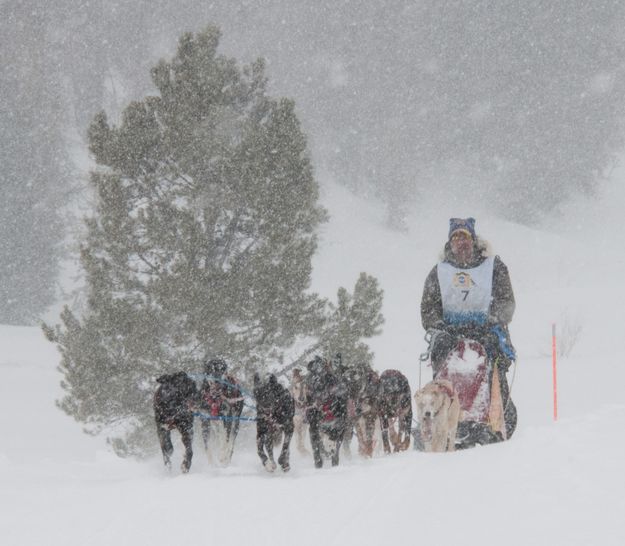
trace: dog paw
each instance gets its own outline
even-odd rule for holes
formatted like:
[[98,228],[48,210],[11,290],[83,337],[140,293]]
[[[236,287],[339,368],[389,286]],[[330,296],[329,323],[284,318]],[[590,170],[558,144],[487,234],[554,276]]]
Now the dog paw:
[[269,472],[274,472],[276,468],[276,464],[275,463],[268,460],[263,463],[264,465],[265,470]]

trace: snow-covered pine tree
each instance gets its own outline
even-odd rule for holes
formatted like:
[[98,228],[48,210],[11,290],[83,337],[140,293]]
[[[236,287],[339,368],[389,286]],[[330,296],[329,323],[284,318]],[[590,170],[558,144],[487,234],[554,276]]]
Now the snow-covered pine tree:
[[268,97],[262,61],[242,68],[232,59],[217,54],[220,32],[213,26],[201,33],[182,35],[176,56],[169,62],[161,61],[151,72],[158,94],[128,105],[118,126],[110,126],[104,113],[97,116],[89,130],[90,149],[99,166],[90,176],[97,195],[97,211],[87,222],[88,234],[80,255],[87,279],[88,308],[81,318],[65,308],[57,328],[44,327],[49,338],[59,344],[65,397],[58,403],[63,410],[93,430],[120,424],[119,434],[113,444],[119,452],[140,453],[154,441],[151,401],[155,375],[174,369],[199,370],[199,361],[206,355],[221,355],[247,373],[269,359],[279,359],[280,348],[290,345],[298,334],[310,334],[322,321],[324,302],[309,292],[311,259],[316,247],[315,231],[327,215],[318,202],[318,185],[314,179],[304,137],[290,101]]
[[377,279],[363,272],[358,279],[351,294],[342,286],[337,293],[337,305],[330,304],[324,333],[319,339],[326,355],[331,356],[341,353],[342,364],[349,366],[364,364],[373,365],[373,354],[363,339],[370,338],[381,333],[380,327],[384,324],[384,318],[381,312],[383,301],[383,291],[379,286]]

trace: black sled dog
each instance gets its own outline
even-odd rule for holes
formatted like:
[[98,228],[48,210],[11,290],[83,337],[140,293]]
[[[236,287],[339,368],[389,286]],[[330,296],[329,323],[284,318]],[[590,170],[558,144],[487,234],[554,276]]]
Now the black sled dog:
[[383,444],[385,453],[391,453],[391,443],[394,453],[408,449],[410,445],[412,418],[412,396],[407,378],[400,371],[391,369],[383,372],[380,377],[379,412]]
[[289,470],[290,444],[294,429],[294,399],[288,390],[280,384],[274,374],[269,375],[268,379],[262,381],[259,374],[255,374],[253,394],[256,401],[257,421],[257,450],[262,463],[267,471],[272,472],[276,469],[276,465],[273,454],[274,442],[279,442],[282,435],[282,446],[278,462],[285,473]]
[[330,459],[332,466],[338,466],[340,448],[344,437],[347,425],[347,394],[344,384],[332,371],[328,363],[317,356],[313,361],[308,363],[308,373],[306,377],[306,416],[309,423],[309,430],[315,468],[322,468],[324,456]]
[[160,376],[156,380],[159,384],[154,394],[153,405],[158,437],[163,456],[165,466],[171,469],[171,457],[173,453],[173,445],[171,439],[171,430],[177,429],[181,435],[183,444],[185,448],[185,454],[181,467],[182,473],[186,473],[190,470],[193,454],[192,448],[193,436],[193,425],[194,413],[198,400],[198,391],[194,380],[189,377],[184,371]]
[[379,376],[370,366],[362,364],[346,370],[344,375],[348,390],[348,423],[344,441],[344,446],[348,445],[354,430],[357,436],[359,452],[363,457],[372,457],[375,446],[374,433],[379,414]]

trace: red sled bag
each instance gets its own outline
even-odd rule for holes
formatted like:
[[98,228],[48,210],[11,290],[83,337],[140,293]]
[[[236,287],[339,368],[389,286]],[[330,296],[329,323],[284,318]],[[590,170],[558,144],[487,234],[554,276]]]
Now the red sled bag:
[[476,340],[463,338],[459,340],[455,346],[448,355],[436,378],[449,380],[453,385],[458,396],[461,408],[461,421],[468,421],[488,425],[493,432],[499,432],[506,440],[506,430],[504,422],[504,412],[498,376],[482,344]]

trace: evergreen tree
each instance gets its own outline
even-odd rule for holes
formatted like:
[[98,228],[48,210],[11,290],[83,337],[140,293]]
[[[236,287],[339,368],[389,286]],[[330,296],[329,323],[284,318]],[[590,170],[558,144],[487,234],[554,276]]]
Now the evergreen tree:
[[315,231],[327,215],[318,202],[318,187],[314,178],[303,135],[290,100],[269,98],[261,60],[241,69],[234,60],[217,54],[219,31],[212,26],[202,33],[182,35],[176,56],[169,62],[161,61],[151,72],[158,94],[127,106],[118,127],[110,126],[104,113],[97,115],[89,130],[90,149],[99,166],[90,178],[97,194],[97,210],[87,222],[87,237],[80,255],[88,286],[88,310],[79,318],[66,308],[62,313],[62,326],[44,328],[49,338],[60,345],[65,394],[59,407],[94,431],[118,423],[125,427],[113,445],[121,452],[141,452],[153,440],[150,380],[162,372],[181,368],[199,371],[199,361],[209,355],[223,355],[237,371],[247,375],[269,362],[282,361],[282,351],[302,336],[314,336],[324,324],[325,302],[309,292],[312,256],[316,248]]
[[352,295],[343,286],[337,291],[337,305],[331,304],[324,332],[320,339],[324,354],[328,356],[333,356],[340,353],[342,364],[349,366],[362,364],[373,365],[373,354],[363,339],[372,337],[381,333],[380,328],[385,321],[381,312],[383,300],[383,291],[379,287],[377,279],[365,273],[361,273],[356,283]]

